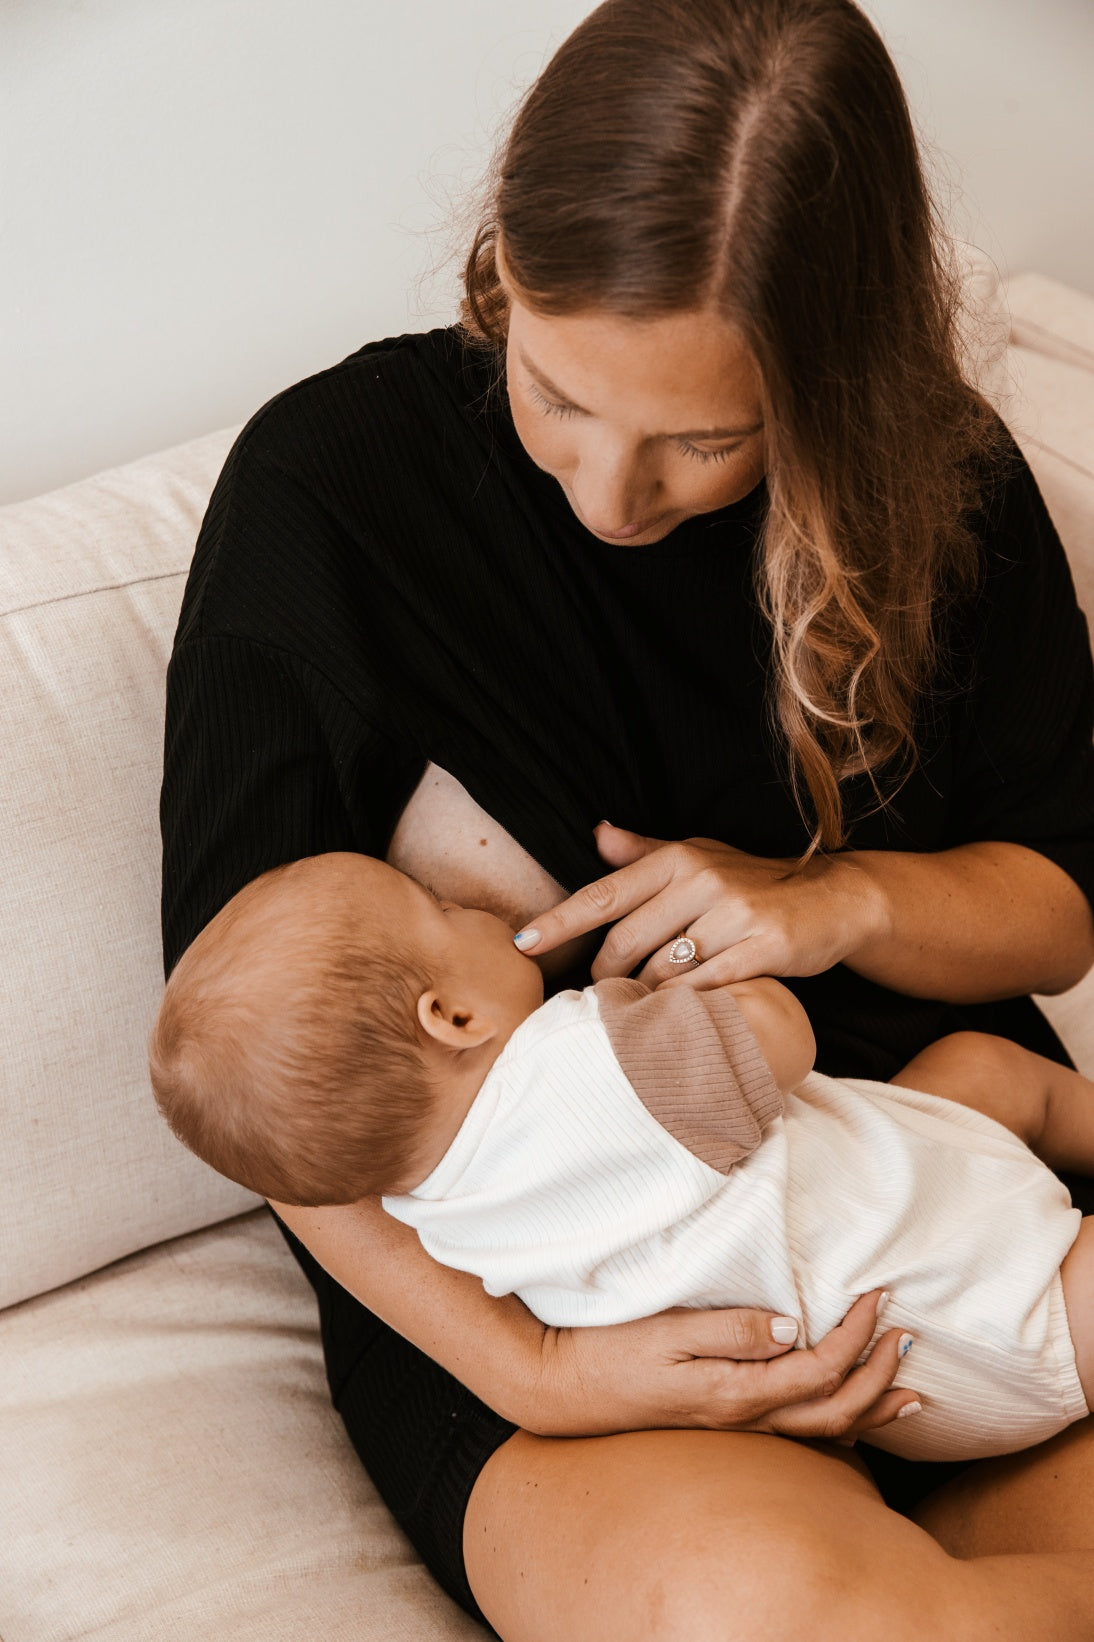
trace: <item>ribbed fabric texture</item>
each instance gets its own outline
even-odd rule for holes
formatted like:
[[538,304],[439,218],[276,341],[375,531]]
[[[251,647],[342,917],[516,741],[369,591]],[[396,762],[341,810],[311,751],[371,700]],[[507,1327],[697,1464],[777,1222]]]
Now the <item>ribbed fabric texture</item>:
[[756,1038],[727,988],[698,992],[685,987],[653,992],[635,980],[607,979],[594,987],[601,1020],[615,1057],[634,1092],[658,1123],[707,1165],[723,1174],[758,1145],[763,1130],[782,1110],[782,1099]]
[[[619,1063],[600,1016],[598,986],[556,995],[517,1028],[487,1075],[458,1133],[438,1166],[412,1193],[383,1199],[387,1212],[417,1230],[424,1246],[438,1261],[478,1275],[490,1294],[517,1292],[541,1320],[555,1326],[603,1325],[649,1315],[676,1304],[722,1301],[756,1305],[769,1290],[776,1310],[795,1296],[794,1280],[785,1253],[783,1193],[769,1164],[761,1169],[765,1182],[755,1193],[745,1186],[745,1175],[766,1144],[726,1177],[678,1142],[639,1099]],[[753,1131],[756,1123],[716,1031],[700,1031],[694,1065],[710,1086],[721,1083],[726,1131],[740,1133],[742,1113]],[[616,993],[616,1017],[626,1008],[666,1015],[687,1075],[694,1061],[686,1042],[673,1032],[674,993],[635,995],[626,1006]],[[691,1019],[702,1022],[707,994],[693,994],[700,1004]],[[745,1049],[745,1063],[755,1063],[755,1039]],[[707,1139],[717,1123],[713,1104],[709,1110]]]
[[[934,1461],[978,1458],[1038,1443],[1087,1413],[1070,1340],[1058,1273],[1081,1219],[1058,1180],[1015,1136],[978,1112],[903,1087],[809,1076],[735,1166],[723,1173],[697,1157],[652,1115],[659,1102],[639,1098],[613,1051],[613,1041],[628,1042],[627,1016],[639,1021],[630,1045],[647,1080],[651,1063],[640,1056],[648,1023],[663,1019],[676,1062],[656,1058],[671,1080],[695,1081],[708,1108],[703,1138],[714,1139],[719,1084],[728,1141],[756,1122],[743,1089],[760,1051],[742,1015],[722,1010],[725,1039],[711,1026],[715,993],[686,993],[697,1007],[679,1009],[680,992],[607,991],[616,1024],[611,1041],[604,1026],[602,984],[558,995],[521,1024],[492,1068],[444,1159],[412,1194],[383,1199],[388,1213],[414,1228],[435,1259],[480,1277],[489,1294],[517,1293],[542,1320],[556,1328],[622,1322],[677,1306],[761,1306],[799,1319],[801,1345],[817,1345],[865,1291],[890,1291],[878,1328],[903,1327],[916,1336],[915,1359],[897,1376],[922,1396],[923,1413],[883,1429],[876,1441],[890,1452]],[[695,1028],[693,1050],[680,1028],[686,1020]]]

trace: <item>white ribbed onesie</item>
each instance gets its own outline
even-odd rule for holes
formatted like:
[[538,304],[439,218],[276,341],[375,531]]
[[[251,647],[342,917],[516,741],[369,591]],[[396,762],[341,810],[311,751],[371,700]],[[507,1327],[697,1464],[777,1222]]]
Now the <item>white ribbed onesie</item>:
[[555,996],[522,1024],[502,1051],[441,1163],[413,1193],[383,1199],[387,1212],[417,1229],[427,1251],[444,1264],[476,1274],[493,1296],[515,1291],[540,1319],[554,1326],[610,1324],[676,1306],[756,1306],[798,1318],[801,1344],[813,1345],[841,1319],[857,1296],[878,1287],[891,1291],[878,1328],[904,1327],[915,1336],[914,1351],[896,1379],[922,1393],[923,1411],[862,1439],[914,1459],[972,1458],[1031,1446],[1087,1414],[1066,1319],[1059,1269],[1081,1222],[1061,1182],[1012,1133],[988,1117],[932,1095],[865,1080],[837,1081],[814,1072],[783,1102],[750,1029],[728,990],[651,992],[636,981],[613,980]]

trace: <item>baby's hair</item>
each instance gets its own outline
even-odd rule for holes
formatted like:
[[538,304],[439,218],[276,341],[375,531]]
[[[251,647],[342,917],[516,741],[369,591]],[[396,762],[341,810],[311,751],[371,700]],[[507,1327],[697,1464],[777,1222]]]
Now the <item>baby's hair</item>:
[[424,1064],[416,1004],[431,982],[424,960],[391,932],[371,929],[367,904],[350,892],[345,870],[358,858],[324,855],[274,868],[242,889],[195,939],[170,976],[150,1044],[150,1072],[157,1104],[176,1136],[219,1172],[273,1201],[305,1206],[351,1203],[369,1194],[405,1189],[415,1167],[418,1138],[433,1095]]

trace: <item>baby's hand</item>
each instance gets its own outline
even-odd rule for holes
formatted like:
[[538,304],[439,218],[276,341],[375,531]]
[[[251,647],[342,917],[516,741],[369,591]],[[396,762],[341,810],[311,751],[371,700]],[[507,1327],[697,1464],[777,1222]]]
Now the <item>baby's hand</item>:
[[796,1088],[813,1068],[816,1052],[815,1038],[806,1012],[794,994],[780,982],[770,977],[758,977],[746,981],[729,983],[727,988],[750,1026],[780,1092],[784,1094]]

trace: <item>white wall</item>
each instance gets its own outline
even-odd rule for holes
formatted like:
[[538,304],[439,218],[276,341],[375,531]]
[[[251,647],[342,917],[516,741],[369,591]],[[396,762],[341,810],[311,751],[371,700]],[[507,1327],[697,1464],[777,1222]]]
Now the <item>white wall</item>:
[[[372,337],[452,317],[456,262],[423,285],[422,276],[462,239],[443,203],[477,178],[503,113],[592,0],[0,0],[0,500],[14,499],[245,417],[274,391]],[[1094,0],[866,0],[901,65],[922,129],[953,157],[957,221],[1011,270],[1034,266],[1093,292]]]
[[0,500],[13,499],[247,417],[269,394],[374,338],[454,314],[455,275],[418,295],[419,276],[460,235],[423,233],[445,215],[431,196],[480,173],[498,119],[589,5],[586,0],[0,0]]
[[1035,269],[1094,295],[1094,0],[860,0],[883,34],[902,75],[922,138],[936,150],[936,169],[956,227],[993,256],[1006,274]]

